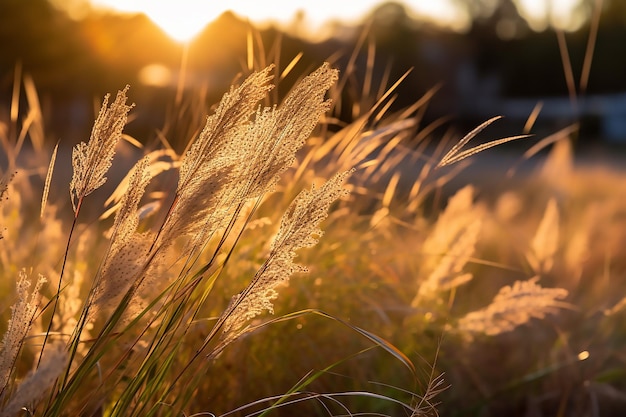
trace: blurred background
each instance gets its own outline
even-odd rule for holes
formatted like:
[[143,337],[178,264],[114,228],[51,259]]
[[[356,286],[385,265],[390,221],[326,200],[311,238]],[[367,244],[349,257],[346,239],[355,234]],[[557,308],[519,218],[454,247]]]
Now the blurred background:
[[[327,60],[344,71],[353,62],[355,85],[372,75],[374,90],[387,86],[412,69],[397,91],[396,108],[410,105],[434,87],[438,87],[425,115],[427,121],[445,120],[448,125],[464,132],[494,115],[506,116],[498,125],[504,134],[519,134],[532,112],[540,110],[532,132],[546,135],[579,120],[581,133],[578,145],[621,146],[626,143],[626,1],[616,0],[416,0],[400,2],[357,1],[233,1],[229,2],[175,1],[57,0],[0,0],[0,111],[7,121],[14,95],[26,93],[14,88],[23,77],[31,77],[38,93],[47,132],[67,143],[85,140],[103,95],[131,84],[130,98],[137,106],[127,132],[142,141],[154,136],[169,118],[193,100],[202,100],[207,106],[216,102],[238,76],[249,71],[248,52],[254,50],[254,66],[277,61],[281,72],[298,56],[297,63],[278,89],[283,92],[300,76]],[[368,58],[373,72],[367,74]]]

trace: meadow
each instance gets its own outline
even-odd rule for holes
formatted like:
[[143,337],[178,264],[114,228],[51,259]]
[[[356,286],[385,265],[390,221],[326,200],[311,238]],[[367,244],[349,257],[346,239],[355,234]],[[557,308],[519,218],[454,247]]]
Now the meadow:
[[[2,161],[0,265],[2,299],[0,416],[231,416],[294,415],[596,416],[619,415],[626,407],[626,298],[623,291],[626,280],[626,183],[623,172],[605,167],[580,168],[572,155],[572,129],[542,139],[519,136],[482,142],[497,116],[463,136],[451,132],[435,143],[421,117],[433,91],[405,110],[390,111],[396,84],[351,102],[352,123],[338,121],[348,77],[325,64],[298,81],[279,103],[270,92],[282,76],[274,67],[261,68],[238,81],[213,108],[194,108],[198,126],[189,126],[188,145],[179,153],[163,135],[151,142],[123,134],[133,109],[131,85],[104,99],[88,140],[73,147],[49,144],[33,84],[25,77],[11,103],[15,111],[0,122]],[[541,149],[545,154],[535,170],[494,184],[476,180],[465,174],[477,155],[500,152],[498,148],[511,140],[518,144],[520,164]],[[19,103],[21,85],[28,102]],[[28,109],[18,120],[17,106]]]

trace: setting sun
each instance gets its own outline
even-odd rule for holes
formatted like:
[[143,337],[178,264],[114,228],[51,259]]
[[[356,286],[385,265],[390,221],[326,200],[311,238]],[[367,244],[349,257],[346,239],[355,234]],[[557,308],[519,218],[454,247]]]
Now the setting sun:
[[[180,42],[187,42],[200,32],[205,26],[224,12],[228,10],[261,26],[269,23],[281,25],[292,24],[298,18],[298,31],[312,38],[319,38],[325,25],[331,21],[340,21],[347,24],[355,24],[359,22],[378,5],[383,3],[379,0],[366,0],[358,2],[338,2],[334,0],[318,0],[313,8],[310,1],[302,0],[273,0],[271,4],[241,0],[233,0],[226,5],[222,3],[198,0],[162,1],[140,0],[90,0],[91,4],[97,8],[125,13],[142,12],[163,29],[169,36]],[[449,0],[443,0],[437,4],[416,0],[402,2],[407,6],[407,12],[417,18],[432,21],[455,30],[461,30],[469,24],[470,18]]]
[[[187,42],[199,33],[204,27],[226,11],[230,11],[261,26],[266,24],[291,25],[297,24],[297,31],[312,39],[323,38],[325,25],[332,21],[340,21],[346,24],[355,24],[359,22],[378,5],[384,3],[379,0],[365,0],[358,2],[338,2],[334,0],[317,0],[313,7],[309,0],[275,0],[271,2],[254,2],[247,0],[233,0],[227,3],[198,0],[159,1],[149,0],[86,0],[96,8],[125,13],[143,13],[159,26],[171,37],[180,42]],[[520,13],[527,19],[534,30],[542,30],[551,25],[567,30],[577,29],[584,20],[585,14],[576,8],[581,0],[557,0],[548,7],[541,0],[514,0]],[[466,31],[472,23],[469,9],[452,0],[429,1],[425,0],[406,0],[401,2],[412,17],[458,31]],[[51,0],[64,8],[69,9],[77,5],[81,0],[66,2]]]
[[169,1],[134,0],[93,0],[93,5],[109,8],[123,12],[142,12],[158,25],[170,36],[177,41],[184,42],[194,37],[197,33],[201,31],[206,24],[219,16],[224,10],[223,6],[216,2],[197,0],[179,0],[175,2]]
[[208,24],[224,12],[231,11],[243,18],[249,19],[259,25],[270,23],[287,24],[293,21],[300,12],[304,12],[304,19],[299,22],[299,29],[312,34],[330,20],[341,20],[348,23],[356,23],[380,1],[374,0],[361,1],[357,6],[353,3],[338,3],[331,0],[321,0],[317,2],[315,8],[305,1],[274,0],[268,8],[268,3],[254,2],[246,0],[234,0],[227,4],[201,0],[160,1],[142,0],[90,0],[95,7],[125,13],[141,12],[162,28],[169,36],[180,42],[185,42],[190,40],[195,36]]

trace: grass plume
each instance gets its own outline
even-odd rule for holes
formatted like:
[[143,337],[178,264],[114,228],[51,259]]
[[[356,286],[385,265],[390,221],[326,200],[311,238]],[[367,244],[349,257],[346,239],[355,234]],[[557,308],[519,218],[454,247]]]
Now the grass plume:
[[278,297],[277,287],[287,282],[292,274],[298,272],[307,272],[307,268],[293,262],[297,250],[314,246],[322,233],[318,226],[326,217],[330,205],[336,200],[348,193],[342,186],[351,172],[347,171],[336,175],[318,189],[313,188],[309,191],[302,191],[283,215],[277,235],[272,242],[269,256],[245,290],[233,297],[230,305],[218,322],[224,321],[222,338],[226,344],[237,338],[245,332],[246,323],[264,311],[273,312],[272,300]]
[[70,183],[70,196],[75,215],[77,215],[84,198],[106,182],[106,174],[111,165],[112,160],[115,153],[115,148],[122,136],[123,129],[126,124],[129,112],[134,105],[126,105],[128,87],[118,92],[113,103],[109,106],[109,95],[105,97],[102,106],[94,124],[88,143],[82,142],[75,147],[72,154],[73,177]]
[[569,305],[561,301],[569,294],[565,289],[557,288],[544,288],[537,284],[539,278],[536,277],[526,281],[517,281],[511,286],[502,287],[494,298],[491,304],[483,309],[469,313],[460,319],[458,325],[458,330],[467,334],[482,333],[491,336],[510,331],[521,325],[526,324],[530,318],[543,319],[547,314],[554,313],[560,308],[569,307]]
[[18,299],[16,303],[11,307],[11,319],[9,320],[8,327],[3,337],[0,353],[0,397],[4,394],[10,381],[12,372],[14,371],[17,359],[23,344],[30,330],[39,306],[40,291],[46,280],[41,274],[35,284],[34,288],[30,291],[31,283],[25,270],[21,270],[19,276],[16,286],[16,291]]
[[[457,187],[469,160],[448,171],[436,167],[454,164],[501,141],[462,150],[494,118],[477,127],[446,153],[451,135],[446,133],[438,146],[430,146],[441,121],[423,127],[424,109],[434,90],[408,109],[393,114],[393,91],[378,88],[371,73],[357,90],[349,85],[359,74],[340,74],[325,63],[295,84],[280,102],[274,83],[290,76],[300,64],[298,55],[274,78],[272,66],[254,72],[224,95],[180,156],[161,137],[162,150],[147,146],[144,157],[120,161],[126,174],[98,215],[84,223],[80,210],[96,204],[97,196],[86,197],[103,185],[131,109],[124,88],[110,104],[108,96],[96,117],[90,140],[77,146],[69,162],[63,142],[49,154],[41,150],[42,169],[25,171],[19,167],[11,184],[5,174],[1,188],[0,222],[5,232],[0,245],[0,284],[7,295],[17,290],[16,304],[2,316],[8,321],[0,358],[4,390],[0,398],[0,414],[42,416],[75,415],[111,416],[250,415],[413,415],[474,413],[474,401],[480,401],[485,413],[498,409],[498,400],[537,399],[537,393],[555,392],[564,405],[573,387],[562,381],[603,380],[606,387],[618,390],[624,375],[620,341],[611,336],[624,316],[623,295],[610,286],[621,279],[624,220],[623,183],[599,174],[591,181],[578,174],[570,153],[556,147],[541,172],[529,174],[503,192],[476,184]],[[344,126],[335,117],[345,104],[327,99],[337,83],[369,95],[350,108],[355,121]],[[74,168],[67,205],[54,194],[64,165]],[[51,285],[29,284],[24,268],[49,278]],[[425,372],[412,361],[438,360]],[[579,367],[579,356],[594,364],[594,369]],[[444,370],[451,387],[442,393]],[[496,371],[491,364],[495,356],[502,362]],[[551,326],[535,325],[538,319],[550,321]],[[195,121],[207,111],[197,107]],[[294,275],[309,271],[301,280]]]

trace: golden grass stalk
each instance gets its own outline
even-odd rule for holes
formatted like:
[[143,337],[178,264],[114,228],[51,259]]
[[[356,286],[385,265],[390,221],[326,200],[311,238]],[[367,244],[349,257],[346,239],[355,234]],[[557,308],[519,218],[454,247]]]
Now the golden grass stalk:
[[29,331],[38,308],[41,288],[47,280],[40,274],[31,293],[29,294],[31,283],[25,270],[19,271],[19,278],[17,282],[16,291],[18,298],[17,302],[11,307],[12,313],[9,321],[7,330],[4,335],[0,352],[0,392],[4,392],[9,382],[19,352]]
[[[69,253],[70,245],[84,198],[106,182],[105,175],[110,168],[117,144],[122,137],[122,132],[127,122],[129,112],[134,105],[126,105],[128,85],[123,90],[119,90],[113,103],[109,106],[109,95],[105,96],[102,106],[94,124],[88,143],[81,142],[73,148],[72,157],[73,176],[70,183],[69,190],[74,216],[70,230],[58,282],[57,295],[54,299],[51,316],[42,345],[40,359],[43,355],[56,315]],[[82,329],[82,325],[77,328],[78,334]]]
[[[7,175],[3,173],[3,175],[0,175],[0,205],[2,205],[4,201],[8,200],[8,189],[9,183],[12,177]],[[3,237],[3,232],[4,226],[0,224],[0,239],[4,238]]]
[[626,308],[626,296],[625,296],[610,308],[603,310],[603,314],[607,316],[612,316],[621,312]]
[[[76,351],[80,330],[101,308],[114,307],[114,311],[85,359],[86,365],[81,374],[89,371],[108,346],[99,340],[108,338],[127,312],[136,312],[138,301],[135,297],[152,278],[154,265],[160,263],[181,236],[188,243],[176,255],[176,259],[188,258],[175,283],[159,273],[155,292],[161,294],[149,302],[149,309],[156,308],[154,318],[143,331],[154,337],[152,347],[137,371],[137,377],[116,403],[116,413],[133,403],[139,414],[152,405],[152,399],[160,397],[159,388],[167,382],[150,382],[148,377],[155,365],[160,376],[181,370],[172,368],[177,351],[184,348],[180,339],[206,299],[221,268],[217,257],[226,241],[235,245],[238,238],[234,227],[241,219],[245,224],[253,214],[247,213],[243,206],[256,199],[258,205],[262,196],[273,189],[282,173],[295,162],[296,156],[324,112],[330,109],[330,101],[325,99],[326,92],[337,79],[337,71],[325,64],[297,84],[278,107],[253,109],[272,87],[269,83],[271,67],[253,74],[223,97],[214,114],[208,118],[203,130],[180,163],[178,185],[158,234],[138,233],[138,205],[150,178],[150,155],[139,162],[128,179],[127,188],[116,207],[116,215],[110,238],[110,246],[97,275],[86,309],[91,311],[82,315],[73,342],[72,350]],[[341,186],[349,171],[333,178],[320,189],[302,193],[285,217],[267,262],[248,288],[234,301],[219,320],[207,343],[224,327],[221,349],[246,331],[245,322],[265,310],[271,310],[277,287],[302,267],[293,263],[296,249],[313,245],[321,234],[318,227],[331,203],[345,193]],[[62,393],[55,407],[61,407],[78,388],[75,377],[68,373],[61,387]],[[214,235],[213,257],[199,271],[192,272],[194,263]],[[196,355],[184,367],[183,373],[194,362]],[[234,243],[226,238],[235,234]],[[189,248],[198,256],[194,261]]]
[[45,209],[47,204],[50,187],[58,150],[58,142],[53,151],[50,161],[45,180],[44,185],[42,196],[40,215],[40,219],[44,217]]
[[115,218],[110,239],[111,245],[104,261],[101,273],[94,286],[91,315],[96,314],[99,310],[116,305],[120,298],[131,286],[145,262],[151,242],[151,233],[137,233],[137,228],[139,223],[138,206],[146,188],[151,178],[148,169],[149,157],[143,157],[132,170],[127,190],[122,197]]
[[7,403],[0,410],[0,417],[11,417],[17,415],[20,411],[24,411],[32,415],[34,407],[43,397],[53,385],[66,366],[67,357],[67,353],[62,344],[48,348],[39,367],[24,378],[19,384]]
[[503,116],[496,116],[484,122],[467,134],[443,156],[437,166],[437,167],[441,167],[455,163],[490,148],[515,140],[529,137],[530,135],[518,135],[495,140],[485,143],[463,151],[460,150],[473,138],[484,129],[491,124]]
[[511,286],[506,286],[500,289],[490,305],[480,310],[470,312],[459,320],[457,326],[458,330],[471,338],[474,334],[480,333],[492,336],[511,331],[517,327],[527,323],[532,318],[543,319],[546,315],[557,313],[559,308],[569,308],[570,304],[560,301],[568,296],[568,291],[562,288],[544,288],[537,284],[539,277],[535,277],[525,281],[517,281]]
[[[209,119],[200,137],[187,154],[181,165],[178,189],[171,213],[161,233],[165,245],[175,236],[187,234],[198,237],[209,236],[218,228],[225,227],[230,218],[229,212],[249,200],[260,196],[272,189],[281,175],[295,160],[296,153],[302,146],[319,120],[320,116],[330,108],[330,101],[324,101],[324,95],[337,78],[337,71],[325,64],[317,70],[306,77],[293,88],[279,107],[257,110],[254,121],[249,121],[251,109],[271,86],[267,85],[270,67],[249,77],[240,87],[224,97],[215,115]],[[238,111],[230,110],[228,106],[236,106]],[[218,122],[213,119],[226,119]]]
[[222,347],[218,347],[214,353],[219,353],[223,347],[246,332],[246,325],[253,318],[265,311],[273,312],[273,306],[272,301],[278,297],[277,288],[289,280],[291,274],[299,272],[308,272],[307,268],[294,262],[297,250],[315,245],[322,234],[319,224],[327,217],[329,208],[332,203],[341,197],[347,195],[347,190],[343,188],[343,184],[352,171],[347,171],[335,175],[318,189],[312,187],[310,191],[304,189],[292,203],[282,217],[278,233],[273,240],[269,256],[245,290],[233,297],[229,306],[218,320],[218,326],[223,322]]
[[559,242],[559,212],[556,200],[553,198],[549,200],[540,223],[531,244],[530,250],[527,255],[528,260],[535,273],[545,273],[550,271],[554,264],[554,258],[558,248]]
[[213,115],[208,117],[205,125],[198,138],[187,152],[180,166],[180,173],[176,193],[165,223],[159,233],[160,242],[154,247],[171,245],[176,237],[196,234],[205,228],[205,235],[222,226],[227,211],[232,208],[233,200],[240,186],[236,179],[236,168],[245,159],[241,153],[236,151],[242,140],[248,139],[243,136],[257,104],[273,86],[269,82],[272,77],[270,73],[272,66],[251,75],[237,88],[231,88],[230,92],[224,95]]
[[424,297],[431,296],[440,291],[445,291],[459,286],[472,279],[472,274],[462,272],[465,266],[474,252],[481,230],[482,222],[482,211],[474,205],[473,200],[474,189],[470,186],[466,186],[451,197],[446,208],[437,220],[434,228],[422,246],[422,251],[426,256],[421,270],[428,274],[425,281],[420,284],[418,291],[411,303],[412,307],[416,308]]
[[[290,92],[277,109],[267,109],[257,113],[257,118],[248,131],[252,138],[256,138],[251,143],[249,156],[258,164],[252,171],[251,182],[247,191],[249,198],[253,198],[267,191],[271,191],[283,172],[296,161],[296,153],[300,150],[318,122],[321,116],[330,109],[331,101],[324,98],[328,90],[337,81],[338,71],[330,67],[329,63],[324,63],[321,67],[300,81]],[[240,164],[244,169],[244,177],[249,177],[250,164]]]
[[81,142],[74,149],[72,155],[73,175],[70,185],[70,193],[72,205],[76,216],[84,198],[106,182],[105,174],[111,166],[111,162],[115,152],[115,148],[122,136],[122,131],[127,121],[129,111],[135,105],[126,105],[126,94],[128,87],[118,92],[113,103],[108,107],[109,95],[105,97],[98,116],[94,124],[88,144]]
[[442,256],[439,263],[429,275],[425,282],[419,288],[418,295],[412,304],[413,308],[417,306],[417,301],[421,297],[429,295],[439,291],[447,291],[469,282],[474,276],[470,273],[463,273],[463,269],[469,260],[473,253],[481,230],[481,219],[475,219],[462,233],[449,249],[446,254]]

